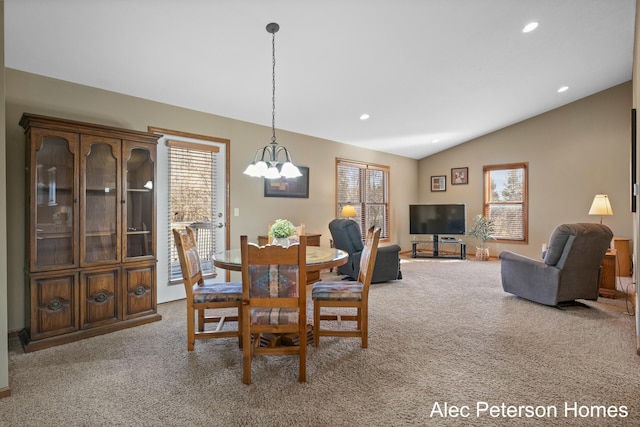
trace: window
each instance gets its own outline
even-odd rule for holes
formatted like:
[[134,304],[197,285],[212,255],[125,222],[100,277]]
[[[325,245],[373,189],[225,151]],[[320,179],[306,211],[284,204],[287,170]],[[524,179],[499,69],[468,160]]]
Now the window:
[[492,220],[494,224],[494,235],[496,239],[505,242],[511,242],[526,243],[528,228],[528,197],[527,192],[528,170],[528,163],[515,163],[513,164],[484,166],[484,215]]
[[178,258],[172,233],[173,228],[184,228],[188,226],[194,229],[203,273],[206,277],[214,274],[213,257],[216,246],[215,212],[219,210],[217,199],[216,178],[217,155],[219,151],[219,147],[182,141],[168,140],[169,152],[169,230],[170,257],[169,276],[170,281],[181,281],[182,277]]
[[356,212],[355,220],[359,222],[363,237],[370,226],[381,227],[381,239],[389,239],[389,183],[390,167],[342,159],[336,159],[336,166],[337,200],[336,213],[339,218],[344,205],[354,205]]

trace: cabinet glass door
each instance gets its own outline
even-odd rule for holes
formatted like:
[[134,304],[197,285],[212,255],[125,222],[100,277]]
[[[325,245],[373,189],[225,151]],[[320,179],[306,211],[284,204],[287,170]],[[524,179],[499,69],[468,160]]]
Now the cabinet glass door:
[[74,253],[74,196],[75,192],[74,179],[74,156],[70,149],[70,144],[76,147],[75,135],[65,136],[39,135],[34,136],[41,141],[40,148],[36,150],[32,165],[36,170],[36,174],[30,175],[34,186],[31,190],[35,197],[36,207],[32,212],[35,235],[34,240],[35,251],[32,255],[33,268],[38,269],[43,267],[64,266],[70,266],[75,264]]
[[102,139],[93,141],[82,136],[83,157],[82,174],[85,178],[83,192],[83,212],[81,224],[81,230],[82,244],[81,249],[83,265],[88,264],[120,260],[118,228],[120,220],[119,209],[118,155],[119,151],[119,140]]
[[154,256],[154,206],[155,164],[152,158],[152,154],[148,148],[127,144],[127,151],[125,155],[126,162],[125,181],[126,188],[125,221],[126,230],[124,248],[127,258]]

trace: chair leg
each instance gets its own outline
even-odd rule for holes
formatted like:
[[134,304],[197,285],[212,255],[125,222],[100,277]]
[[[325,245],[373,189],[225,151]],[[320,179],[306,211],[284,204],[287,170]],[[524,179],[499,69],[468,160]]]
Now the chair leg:
[[187,306],[187,333],[188,347],[188,351],[193,351],[195,343],[195,321],[194,317],[195,315],[194,310],[192,306]]
[[299,382],[306,382],[306,358],[307,340],[307,336],[306,325],[300,329],[299,338]]
[[243,333],[242,329],[243,321],[243,311],[241,305],[237,310],[238,321],[237,322],[238,333],[238,337],[239,343],[238,341],[239,348],[243,348]]
[[368,306],[358,307],[358,315],[360,327],[360,331],[362,335],[361,338],[361,348],[368,348]]
[[252,351],[253,351],[251,343],[250,325],[248,324],[250,320],[249,315],[249,311],[241,307],[243,319],[246,319],[246,322],[242,322],[242,338],[243,342],[242,345],[243,365],[242,363],[243,371],[243,384],[251,384],[251,367]]
[[198,314],[198,330],[201,332],[203,332],[205,327],[205,309],[199,309],[201,310],[197,310]]
[[319,343],[320,327],[320,305],[318,301],[314,299],[314,314],[313,337],[313,345],[314,347],[318,347]]

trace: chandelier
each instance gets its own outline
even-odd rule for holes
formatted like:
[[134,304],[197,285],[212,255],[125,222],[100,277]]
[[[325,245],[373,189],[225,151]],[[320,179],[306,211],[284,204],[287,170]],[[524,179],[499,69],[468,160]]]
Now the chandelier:
[[[271,143],[262,148],[257,150],[253,160],[248,166],[243,173],[253,177],[263,177],[269,179],[273,179],[282,177],[289,178],[294,178],[302,175],[298,168],[293,164],[289,151],[283,146],[278,145],[276,141],[275,124],[275,34],[279,29],[278,23],[269,23],[266,27],[267,32],[272,33],[272,134]],[[284,162],[280,162],[279,158],[282,153],[284,156]]]

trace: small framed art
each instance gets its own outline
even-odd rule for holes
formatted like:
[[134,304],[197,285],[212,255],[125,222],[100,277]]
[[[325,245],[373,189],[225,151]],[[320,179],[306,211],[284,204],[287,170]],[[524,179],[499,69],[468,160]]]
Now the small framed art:
[[446,191],[446,175],[442,175],[440,176],[431,176],[431,191],[433,192],[442,191]]
[[451,184],[453,185],[457,185],[468,184],[468,167],[463,167],[459,168],[452,168],[451,171]]
[[298,167],[303,176],[292,178],[264,179],[264,197],[278,197],[301,198],[309,198],[309,167],[299,166]]

